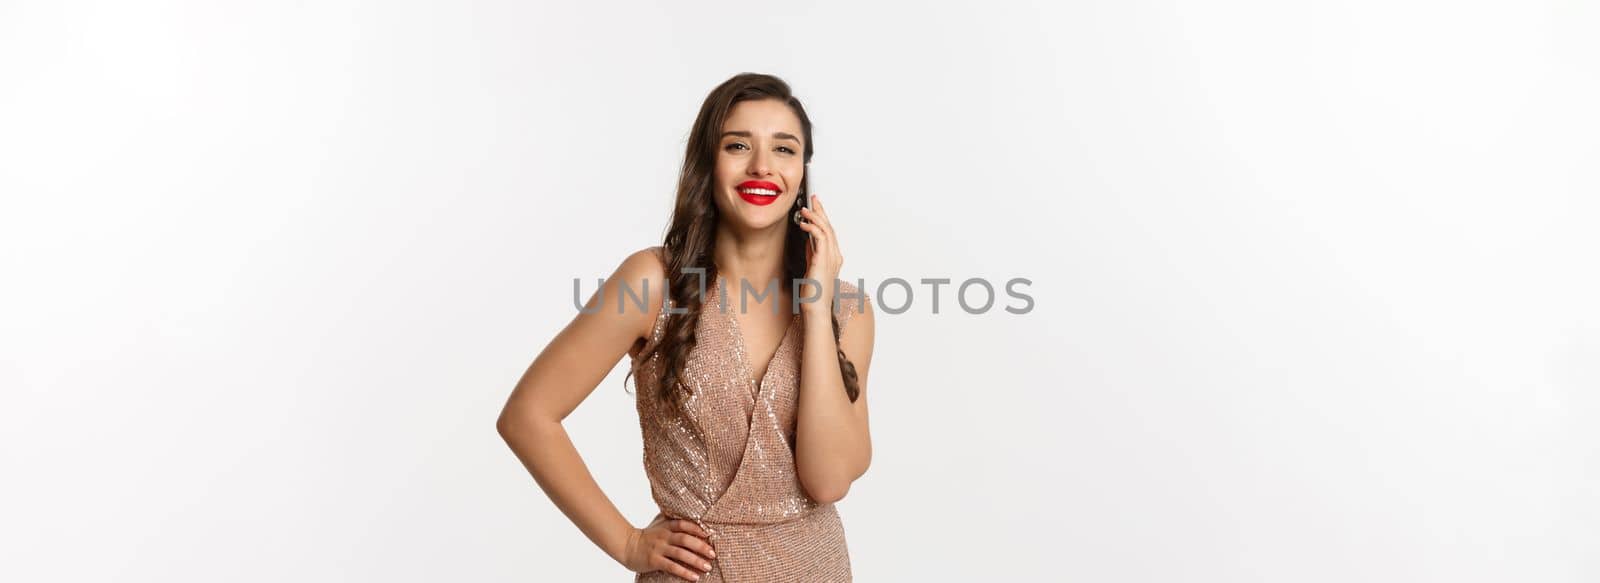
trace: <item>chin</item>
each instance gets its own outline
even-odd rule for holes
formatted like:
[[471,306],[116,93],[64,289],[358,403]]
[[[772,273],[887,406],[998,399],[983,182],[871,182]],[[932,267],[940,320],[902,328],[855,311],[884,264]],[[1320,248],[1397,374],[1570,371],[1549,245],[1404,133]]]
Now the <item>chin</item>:
[[787,214],[779,214],[775,216],[766,209],[752,209],[739,214],[739,222],[744,226],[752,230],[764,230],[779,224],[783,221],[787,220]]
[[780,200],[764,206],[756,206],[744,201],[735,194],[729,204],[735,212],[726,214],[737,221],[743,227],[754,230],[760,230],[770,228],[779,223],[790,220],[789,213],[793,204],[792,200],[786,204]]

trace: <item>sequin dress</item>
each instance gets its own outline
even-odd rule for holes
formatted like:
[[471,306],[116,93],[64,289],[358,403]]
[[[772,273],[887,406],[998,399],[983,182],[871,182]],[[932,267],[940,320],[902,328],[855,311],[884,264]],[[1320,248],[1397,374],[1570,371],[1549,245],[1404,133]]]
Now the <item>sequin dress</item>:
[[[737,320],[738,290],[719,276],[708,288],[697,326],[697,343],[688,356],[685,371],[691,391],[683,404],[683,415],[666,415],[667,405],[658,398],[654,378],[659,355],[642,364],[635,355],[636,399],[644,445],[644,464],[654,499],[665,516],[692,520],[709,532],[716,555],[711,571],[700,578],[700,582],[843,582],[852,578],[842,523],[833,503],[821,504],[805,495],[793,461],[803,320],[795,314],[760,382],[755,382]],[[840,285],[839,315],[841,330],[859,308],[855,286],[845,282]],[[664,571],[636,574],[636,582],[682,581]],[[668,312],[661,310],[646,350],[660,339]],[[724,290],[729,299],[727,309],[718,308]]]

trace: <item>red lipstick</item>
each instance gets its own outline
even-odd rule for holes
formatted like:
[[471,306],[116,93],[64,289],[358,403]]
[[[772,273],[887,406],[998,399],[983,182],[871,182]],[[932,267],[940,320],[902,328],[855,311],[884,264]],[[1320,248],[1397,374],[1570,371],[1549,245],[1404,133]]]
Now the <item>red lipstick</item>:
[[751,204],[762,206],[768,205],[776,201],[782,190],[776,184],[767,181],[749,180],[736,185],[736,190],[741,198]]

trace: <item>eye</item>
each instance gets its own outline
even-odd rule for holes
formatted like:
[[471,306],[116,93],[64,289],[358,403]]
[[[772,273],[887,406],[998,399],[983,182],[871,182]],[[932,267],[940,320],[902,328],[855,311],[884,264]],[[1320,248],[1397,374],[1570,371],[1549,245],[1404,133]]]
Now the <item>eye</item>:
[[796,152],[792,149],[786,146],[780,146],[779,149],[787,153],[792,154]]
[[732,150],[736,147],[740,147],[742,148],[746,147],[744,143],[739,142],[735,142],[727,145],[724,149],[727,150]]

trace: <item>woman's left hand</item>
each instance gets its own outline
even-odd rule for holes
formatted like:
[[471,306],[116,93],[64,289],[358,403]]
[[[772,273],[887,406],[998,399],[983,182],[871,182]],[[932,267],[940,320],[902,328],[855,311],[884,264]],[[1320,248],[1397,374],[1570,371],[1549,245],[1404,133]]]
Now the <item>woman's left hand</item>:
[[817,295],[818,299],[804,305],[803,310],[826,313],[832,310],[837,278],[843,261],[836,234],[823,203],[816,197],[812,197],[812,206],[800,209],[801,216],[808,221],[800,223],[800,228],[810,234],[811,244],[807,251],[807,278],[821,284],[822,289],[819,295],[809,289],[812,284],[808,283],[802,286],[802,299]]

